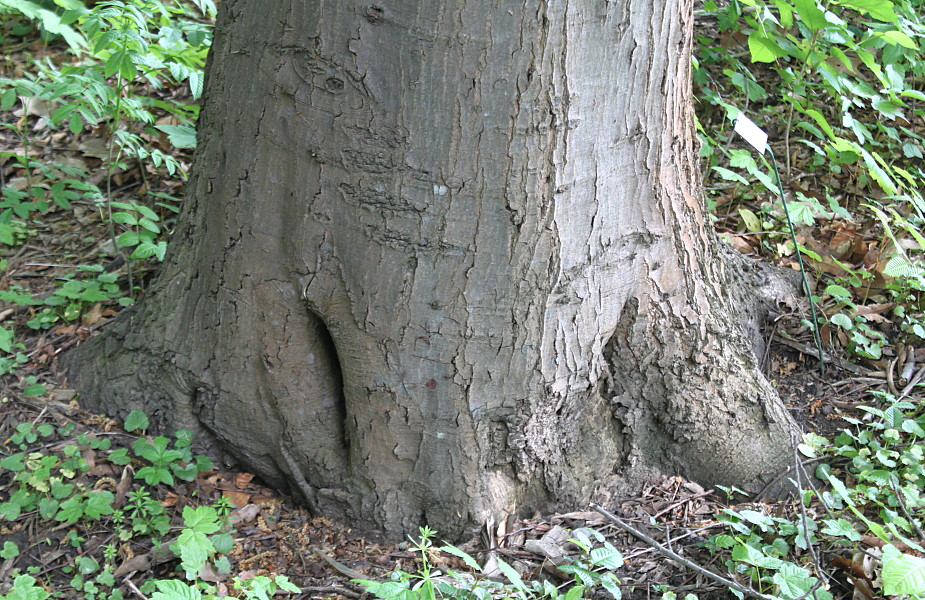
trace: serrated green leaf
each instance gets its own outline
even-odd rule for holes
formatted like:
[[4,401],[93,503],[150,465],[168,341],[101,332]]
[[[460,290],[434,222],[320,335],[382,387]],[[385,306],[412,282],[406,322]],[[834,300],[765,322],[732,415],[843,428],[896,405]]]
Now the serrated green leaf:
[[805,596],[812,588],[816,581],[815,577],[811,577],[808,571],[789,562],[784,562],[775,574],[772,579],[779,587],[779,595],[786,600]]
[[885,22],[895,23],[898,18],[894,11],[894,5],[892,1],[888,0],[835,0],[835,4],[851,8],[863,13],[869,14],[873,18]]
[[777,569],[785,562],[774,557],[768,556],[759,550],[748,544],[740,543],[733,548],[731,555],[734,560],[741,562],[764,568]]
[[151,595],[151,600],[202,600],[202,594],[195,586],[191,586],[179,580],[172,579],[170,580],[155,580],[153,584],[157,587],[158,591]]
[[112,214],[111,220],[116,223],[129,225],[133,226],[137,224],[138,222],[137,218],[133,215],[127,212],[123,211],[119,211]]
[[850,301],[852,294],[847,289],[840,285],[834,284],[830,284],[825,289],[823,293],[841,301]]
[[195,508],[186,505],[183,510],[183,519],[187,528],[193,531],[206,534],[210,534],[214,533],[220,528],[217,511],[212,506],[203,506]]
[[902,594],[925,594],[925,559],[904,554],[888,554],[885,550],[883,560],[883,567],[881,573],[881,577],[883,584],[883,593],[888,596]]
[[155,128],[166,133],[171,144],[177,148],[196,148],[196,132],[194,128],[188,126],[172,125],[157,125]]
[[104,490],[102,491],[92,491],[88,493],[84,508],[84,512],[87,517],[98,520],[102,515],[111,514],[113,510],[112,504],[114,500],[114,496],[112,492]]
[[125,247],[135,246],[139,243],[140,239],[136,233],[131,231],[127,231],[122,234],[118,237],[116,241],[118,245]]
[[750,183],[743,177],[737,173],[723,167],[715,166],[711,168],[718,173],[724,180],[734,181],[748,185],[746,184]]
[[611,573],[607,573],[602,576],[600,583],[611,596],[616,600],[622,600],[622,589],[619,584],[619,580]]
[[0,327],[0,351],[11,353],[13,350],[13,344],[14,336],[13,332],[3,327]]
[[802,22],[813,31],[824,28],[829,25],[822,10],[820,10],[815,0],[793,0],[794,4]]
[[903,32],[898,30],[891,30],[884,32],[880,32],[879,36],[890,43],[899,45],[912,50],[919,50],[913,39]]
[[581,598],[584,591],[584,587],[580,585],[574,585],[565,595],[564,600],[578,600]]
[[26,454],[19,452],[11,455],[0,460],[0,470],[7,470],[15,472],[21,472],[25,467],[23,460]]
[[619,550],[608,544],[603,547],[594,548],[589,555],[591,561],[594,566],[604,567],[605,569],[614,570],[623,565],[623,557]]
[[207,560],[216,552],[212,543],[204,533],[194,531],[190,529],[184,529],[175,543],[175,551],[181,559],[181,566],[184,570],[188,579],[194,579]]

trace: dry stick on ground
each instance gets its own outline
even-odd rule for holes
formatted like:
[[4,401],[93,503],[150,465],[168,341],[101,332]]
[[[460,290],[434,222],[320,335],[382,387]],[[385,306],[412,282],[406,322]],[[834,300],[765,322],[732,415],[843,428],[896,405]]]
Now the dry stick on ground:
[[360,579],[365,580],[369,578],[368,576],[341,563],[330,557],[320,549],[314,548],[314,553],[336,570],[350,579]]
[[357,599],[365,595],[339,586],[309,586],[300,588],[301,594],[294,600],[298,600],[306,598],[313,598],[317,594],[334,594]]
[[738,591],[748,596],[765,600],[777,600],[772,596],[768,596],[728,578],[722,576],[702,567],[666,548],[649,536],[636,529],[615,516],[598,504],[591,503],[590,507],[625,531],[643,541],[662,554],[683,565],[688,568],[700,573],[706,577]]
[[[791,442],[794,460],[794,469],[795,481],[797,488],[797,501],[799,505],[804,538],[808,550],[812,558],[817,572],[820,576],[817,582],[821,583],[824,572],[821,566],[818,555],[811,540],[806,511],[806,507],[803,501],[802,492],[803,488],[801,475],[802,463],[799,456],[799,452],[796,434],[791,431]],[[819,600],[816,592],[817,584],[810,592],[815,600]]]
[[908,395],[911,391],[919,382],[925,374],[925,367],[922,367],[916,374],[915,376],[902,391],[902,393],[898,399],[900,400]]
[[[809,344],[806,344],[777,335],[772,339],[777,342],[795,349],[804,354],[819,358],[819,352]],[[867,371],[857,366],[847,362],[837,360],[828,354],[826,354],[823,359],[825,363],[830,364],[856,375],[866,375]]]
[[902,511],[909,523],[915,530],[919,537],[919,541],[925,543],[925,533],[914,518],[910,514],[907,509],[895,476],[891,474],[891,487],[895,494],[899,505]]
[[280,450],[283,457],[290,470],[291,474],[302,492],[309,510],[313,516],[320,515],[317,502],[317,496],[315,491],[304,478],[298,465],[285,446],[281,446]]

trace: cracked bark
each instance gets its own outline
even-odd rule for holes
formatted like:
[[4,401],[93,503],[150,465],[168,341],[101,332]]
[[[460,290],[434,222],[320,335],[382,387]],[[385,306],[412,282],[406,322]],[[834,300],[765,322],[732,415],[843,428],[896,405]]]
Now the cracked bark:
[[143,302],[70,357],[71,372],[87,406],[120,415],[141,407],[163,428],[184,427],[226,451],[273,483],[290,485],[319,510],[379,524],[394,534],[428,523],[451,536],[493,514],[568,505],[630,492],[647,477],[664,472],[753,489],[787,462],[790,420],[758,368],[722,288],[726,277],[703,213],[695,161],[690,94],[691,1],[568,0],[483,2],[407,0],[369,4],[331,0],[271,5],[245,0],[223,0],[209,68],[197,159],[184,212],[163,269]]

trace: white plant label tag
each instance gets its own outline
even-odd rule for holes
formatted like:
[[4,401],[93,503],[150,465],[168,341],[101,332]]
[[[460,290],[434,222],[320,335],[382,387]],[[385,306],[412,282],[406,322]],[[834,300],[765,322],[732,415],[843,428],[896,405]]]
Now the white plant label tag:
[[734,131],[741,136],[761,154],[765,153],[767,146],[768,135],[753,122],[741,113],[736,118],[734,127]]

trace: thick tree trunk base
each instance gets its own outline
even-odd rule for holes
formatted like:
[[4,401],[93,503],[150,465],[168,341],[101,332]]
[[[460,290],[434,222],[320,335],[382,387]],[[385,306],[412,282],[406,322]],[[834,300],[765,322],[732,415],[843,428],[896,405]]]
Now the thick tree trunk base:
[[[488,484],[462,482],[453,497],[428,487],[428,478],[412,474],[402,489],[379,490],[351,464],[351,436],[334,345],[321,322],[303,307],[301,327],[310,332],[300,343],[298,354],[312,357],[286,378],[302,392],[297,403],[276,402],[265,391],[281,385],[249,374],[252,383],[230,395],[212,386],[208,370],[189,370],[190,361],[145,325],[162,321],[163,315],[140,323],[132,309],[63,360],[86,408],[122,417],[135,408],[147,412],[156,431],[190,430],[196,435],[197,448],[230,465],[257,473],[269,484],[300,496],[311,510],[403,536],[426,522],[438,525],[446,535],[463,535],[486,514],[500,516],[509,511],[574,510],[593,500],[599,502],[628,497],[659,476],[680,474],[706,485],[726,485],[757,492],[788,466],[792,424],[768,382],[756,374],[755,356],[734,324],[737,319],[715,320],[703,337],[660,313],[657,307],[630,302],[604,353],[609,366],[597,387],[546,409],[538,397],[534,410],[521,405],[477,428],[475,449],[493,458],[481,466],[491,473]],[[786,283],[770,284],[766,273],[743,296],[754,300],[774,290],[789,291]],[[756,311],[740,303],[737,312],[754,318]],[[240,407],[238,398],[252,398],[247,407]],[[477,496],[464,498],[459,489]],[[789,294],[778,300],[793,301]]]
[[719,262],[703,211],[695,160],[689,72],[693,21],[691,0],[475,3],[420,0],[369,7],[339,0],[268,5],[250,0],[223,0],[208,71],[195,173],[166,263],[142,302],[71,356],[70,373],[86,407],[122,416],[134,408],[146,411],[160,430],[187,429],[275,485],[287,485],[316,511],[374,524],[400,535],[428,522],[450,537],[488,519],[537,508],[572,510],[604,495],[631,494],[647,479],[664,473],[755,490],[788,463],[791,421],[760,371],[738,323],[754,318],[722,291],[734,279]]

